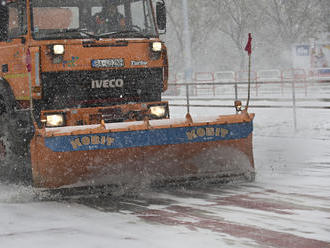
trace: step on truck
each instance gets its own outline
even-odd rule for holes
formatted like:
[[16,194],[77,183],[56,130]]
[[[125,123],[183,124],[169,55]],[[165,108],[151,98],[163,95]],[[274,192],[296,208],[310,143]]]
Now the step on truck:
[[159,36],[166,31],[166,7],[164,1],[135,0],[0,0],[0,176],[6,179],[20,179],[40,188],[54,188],[91,185],[120,184],[143,181],[163,183],[242,176],[253,179],[254,169],[252,146],[252,123],[254,115],[243,111],[232,115],[221,115],[217,113],[207,118],[192,119],[189,113],[182,118],[170,119],[169,103],[162,100],[162,92],[167,90],[168,66],[167,48]]

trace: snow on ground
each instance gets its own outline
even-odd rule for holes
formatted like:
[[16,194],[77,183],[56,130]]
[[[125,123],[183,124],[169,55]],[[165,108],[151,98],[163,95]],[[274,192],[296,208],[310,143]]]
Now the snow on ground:
[[[292,109],[253,109],[249,110],[256,113],[254,124],[254,152],[257,174],[256,181],[252,183],[236,183],[225,185],[200,186],[193,188],[169,188],[159,189],[145,188],[129,195],[118,192],[112,196],[103,192],[66,197],[38,192],[30,187],[0,183],[0,247],[20,248],[25,247],[87,247],[190,247],[276,247],[309,248],[330,247],[330,127],[329,110],[297,109],[297,132],[293,128]],[[233,109],[206,108],[192,108],[192,117],[197,116],[233,112]],[[182,117],[186,113],[184,108],[172,107],[172,117]],[[319,97],[319,91],[310,89],[308,97],[315,98]],[[314,106],[325,105],[329,103],[312,100]],[[221,104],[213,100],[206,104]],[[330,91],[326,86],[321,92]],[[182,100],[170,101],[176,104]],[[298,90],[297,95],[305,93]],[[261,90],[258,97],[263,95]]]

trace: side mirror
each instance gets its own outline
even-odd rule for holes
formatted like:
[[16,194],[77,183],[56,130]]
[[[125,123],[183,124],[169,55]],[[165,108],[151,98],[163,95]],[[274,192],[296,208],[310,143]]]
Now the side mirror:
[[157,23],[158,29],[162,32],[160,33],[165,33],[166,31],[166,6],[164,1],[162,0],[161,2],[157,2],[156,5],[156,11]]
[[0,41],[7,41],[8,39],[8,32],[9,20],[8,9],[6,5],[2,4],[3,2],[2,0],[0,3]]

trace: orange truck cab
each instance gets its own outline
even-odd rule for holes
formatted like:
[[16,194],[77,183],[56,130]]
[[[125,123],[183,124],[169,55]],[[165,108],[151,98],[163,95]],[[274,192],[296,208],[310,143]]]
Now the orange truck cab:
[[167,89],[168,67],[167,52],[164,44],[159,38],[159,34],[166,31],[166,11],[164,1],[158,1],[154,6],[150,0],[1,0],[0,12],[0,157],[2,168],[7,165],[12,169],[6,175],[16,177],[21,171],[24,177],[30,172],[27,166],[18,167],[21,159],[25,164],[30,158],[29,146],[32,138],[43,128],[90,125],[102,123],[112,123],[169,118],[168,103],[161,101],[161,93]]

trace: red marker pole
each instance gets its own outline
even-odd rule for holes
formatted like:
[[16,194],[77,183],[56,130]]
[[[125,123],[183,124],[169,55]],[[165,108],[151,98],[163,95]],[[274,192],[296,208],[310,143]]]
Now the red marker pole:
[[251,75],[251,62],[252,46],[252,36],[250,32],[249,34],[248,41],[244,50],[248,52],[249,59],[248,68],[248,96],[246,105],[245,110],[247,111],[248,109],[250,98]]

